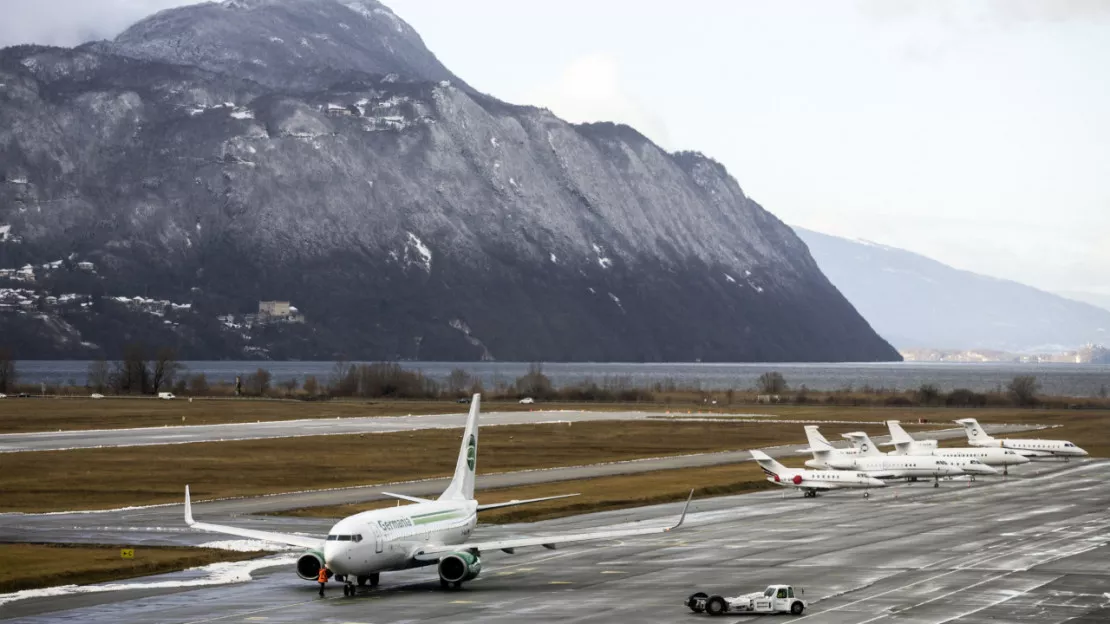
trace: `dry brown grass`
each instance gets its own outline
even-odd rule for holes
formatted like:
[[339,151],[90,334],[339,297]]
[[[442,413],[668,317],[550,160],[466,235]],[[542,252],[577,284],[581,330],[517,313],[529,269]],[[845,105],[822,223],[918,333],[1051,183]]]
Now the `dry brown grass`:
[[[170,572],[222,561],[240,561],[266,555],[261,552],[236,552],[212,549],[176,547],[151,547],[45,544],[0,544],[0,593],[67,584],[90,584]],[[120,548],[134,548],[134,559],[121,558]]]
[[[741,464],[656,471],[645,473],[541,484],[478,492],[477,499],[483,503],[494,503],[517,499],[525,499],[577,492],[580,496],[517,507],[482,512],[479,517],[481,522],[495,524],[536,521],[585,513],[650,505],[683,500],[695,488],[695,498],[728,495],[777,487],[767,481],[757,464],[746,462]],[[390,499],[364,503],[300,509],[280,514],[304,517],[341,518],[358,512],[395,506],[397,501]]]
[[[451,475],[460,445],[458,430],[425,430],[405,433],[310,437],[171,445],[0,454],[0,511],[53,511],[106,508],[181,501],[184,484],[191,484],[195,498],[215,498],[372,484]],[[805,443],[801,427],[721,422],[625,421],[483,427],[478,464],[479,473],[544,468],[670,455],[764,447],[788,443]],[[856,428],[850,424],[825,428],[828,436]]]

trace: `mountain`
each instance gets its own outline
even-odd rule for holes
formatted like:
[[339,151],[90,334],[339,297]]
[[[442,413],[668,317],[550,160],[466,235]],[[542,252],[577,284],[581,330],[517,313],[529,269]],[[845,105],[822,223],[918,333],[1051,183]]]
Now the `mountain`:
[[1110,311],[1110,294],[1097,292],[1060,290],[1055,292],[1064,298],[1089,304]]
[[977,349],[1017,352],[1034,352],[1074,350],[1084,344],[1110,342],[1110,311],[1068,299],[1015,282],[988,277],[953,268],[921,255],[892,247],[831,236],[795,227],[825,274],[871,323],[880,334],[900,349],[942,348]]
[[[698,153],[667,153],[627,125],[566,123],[544,109],[509,105],[470,89],[441,65],[407,24],[373,0],[235,0],[173,9],[155,14],[112,40],[69,49],[24,46],[0,50],[0,333],[20,357],[116,356],[125,340],[177,347],[184,358],[509,360],[736,361],[867,361],[900,359],[826,279],[793,231],[745,195],[723,166]],[[260,301],[290,301],[297,312],[275,305],[256,315]]]

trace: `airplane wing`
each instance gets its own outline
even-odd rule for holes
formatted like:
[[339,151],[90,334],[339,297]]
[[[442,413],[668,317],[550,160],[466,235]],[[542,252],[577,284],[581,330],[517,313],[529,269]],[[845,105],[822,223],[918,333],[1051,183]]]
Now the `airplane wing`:
[[485,551],[501,550],[512,553],[515,548],[538,546],[553,549],[558,544],[588,541],[610,540],[643,535],[666,533],[678,528],[683,524],[693,493],[692,489],[679,519],[673,526],[601,531],[585,533],[530,537],[467,543],[451,545],[430,545],[417,551],[414,555],[415,559],[422,561],[435,561],[451,553],[470,550]]
[[1025,449],[1019,449],[1003,446],[1002,448],[1015,451],[1019,455],[1029,458],[1037,458],[1054,457],[1053,453],[1046,451],[1041,451]]
[[479,504],[476,511],[482,511],[507,507],[559,499],[577,496],[581,494],[573,493],[567,494],[521,500],[517,499],[500,503],[484,504]]
[[186,486],[185,494],[184,517],[186,524],[195,529],[278,543],[307,548],[317,549],[322,547],[325,541],[323,538],[316,538],[308,536],[291,534],[284,534],[266,531],[247,529],[229,526],[204,523],[195,521],[192,515],[189,487]]

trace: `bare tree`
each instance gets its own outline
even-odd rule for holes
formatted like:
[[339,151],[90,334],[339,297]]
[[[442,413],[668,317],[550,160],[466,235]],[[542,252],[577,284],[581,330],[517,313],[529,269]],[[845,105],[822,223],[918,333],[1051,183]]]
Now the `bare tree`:
[[1040,387],[1035,376],[1016,376],[1007,385],[1007,390],[1014,403],[1020,406],[1031,406],[1036,404],[1037,400],[1037,393]]
[[87,387],[98,393],[102,393],[108,386],[110,379],[110,368],[108,362],[102,358],[89,363],[87,377]]
[[189,381],[189,394],[196,396],[203,396],[209,394],[209,386],[205,373],[197,373],[199,374],[192,375]]
[[151,365],[151,371],[150,375],[152,390],[155,393],[159,392],[162,388],[172,386],[174,377],[177,373],[184,368],[177,360],[175,349],[164,347],[158,350],[154,359]]
[[13,390],[18,376],[15,360],[10,350],[6,348],[0,348],[0,392],[6,393]]
[[299,384],[298,380],[294,377],[282,382],[278,385],[288,394],[293,394],[296,390]]
[[922,384],[916,392],[916,397],[919,404],[924,405],[932,405],[939,402],[941,393],[935,384]]
[[766,372],[759,377],[757,381],[757,386],[761,394],[780,394],[786,391],[788,388],[786,381],[782,374],[778,372]]
[[145,355],[145,347],[140,343],[129,343],[124,347],[122,360],[116,363],[116,369],[113,374],[112,384],[119,393],[137,393],[144,394],[149,393],[152,385]]
[[451,371],[446,380],[448,393],[453,394],[458,394],[464,391],[471,383],[471,375],[466,371],[460,368],[456,368]]
[[319,391],[319,384],[317,378],[313,375],[308,375],[303,384],[303,388],[306,394],[310,396],[316,396]]
[[245,385],[248,393],[260,396],[264,395],[270,390],[272,375],[268,370],[260,368],[247,377]]

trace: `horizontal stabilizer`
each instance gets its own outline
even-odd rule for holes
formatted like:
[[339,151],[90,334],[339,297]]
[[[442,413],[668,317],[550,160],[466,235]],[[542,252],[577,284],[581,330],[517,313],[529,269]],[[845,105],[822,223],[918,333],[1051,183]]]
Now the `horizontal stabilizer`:
[[381,492],[383,495],[415,503],[426,503],[435,502],[433,500],[418,497],[401,494],[386,492]]
[[325,539],[293,534],[286,534],[221,525],[204,523],[195,521],[192,513],[189,487],[186,486],[185,493],[184,516],[186,524],[194,529],[283,544],[314,549],[322,548]]
[[500,503],[484,504],[479,504],[476,511],[482,511],[521,505],[546,501],[561,499],[580,495],[580,493],[567,494],[521,500],[517,499]]

